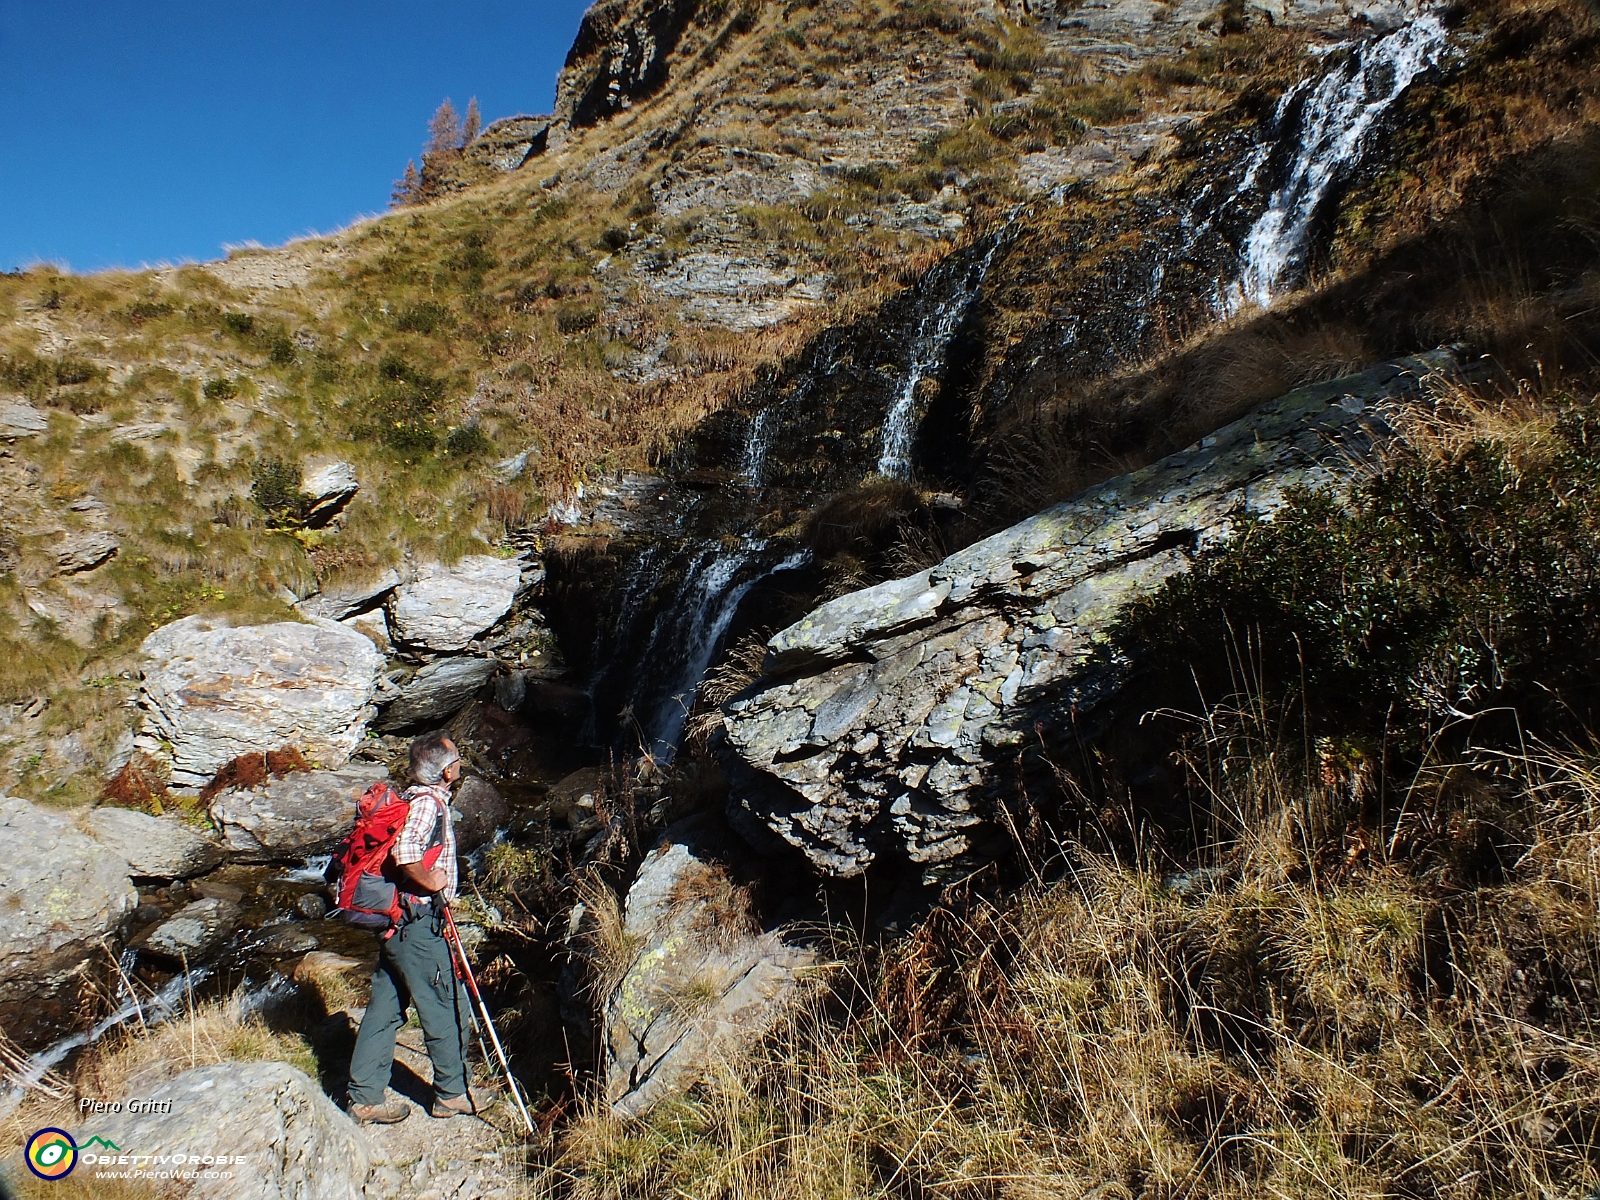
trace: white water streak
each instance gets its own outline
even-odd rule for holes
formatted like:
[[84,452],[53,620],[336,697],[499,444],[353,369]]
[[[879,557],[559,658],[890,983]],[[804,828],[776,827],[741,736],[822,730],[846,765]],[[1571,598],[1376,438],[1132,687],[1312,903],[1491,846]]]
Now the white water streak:
[[[1448,50],[1448,35],[1436,14],[1424,13],[1388,35],[1363,44],[1313,85],[1308,81],[1287,92],[1279,104],[1273,124],[1278,135],[1298,138],[1289,173],[1247,235],[1241,277],[1223,295],[1223,308],[1231,314],[1249,302],[1265,308],[1278,293],[1299,283],[1310,247],[1314,218],[1331,185],[1362,157],[1376,123],[1420,74],[1439,65]],[[1252,190],[1258,172],[1270,156],[1271,144],[1261,147],[1248,169],[1239,191]],[[1308,87],[1297,122],[1286,128],[1286,118]]]

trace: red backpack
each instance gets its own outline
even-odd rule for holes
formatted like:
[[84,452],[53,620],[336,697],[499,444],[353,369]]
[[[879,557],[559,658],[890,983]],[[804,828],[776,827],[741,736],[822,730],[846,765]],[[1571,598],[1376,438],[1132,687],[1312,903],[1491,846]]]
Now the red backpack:
[[[335,914],[353,925],[389,934],[404,918],[399,889],[386,872],[388,858],[409,816],[410,805],[386,780],[372,784],[358,801],[355,826],[335,850],[327,873],[335,888]],[[425,853],[422,866],[432,870],[443,847],[436,845]]]

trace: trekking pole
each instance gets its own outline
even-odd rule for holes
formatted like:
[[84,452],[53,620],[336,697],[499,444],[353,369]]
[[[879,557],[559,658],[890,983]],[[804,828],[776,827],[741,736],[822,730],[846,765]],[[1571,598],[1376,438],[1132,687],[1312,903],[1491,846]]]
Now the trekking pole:
[[505,1073],[506,1081],[530,1135],[536,1135],[536,1130],[522,1098],[485,1002],[478,988],[464,949],[461,944],[452,911],[441,895],[440,899],[448,931],[447,940],[452,948],[463,971],[470,995],[477,1005],[497,1056]]

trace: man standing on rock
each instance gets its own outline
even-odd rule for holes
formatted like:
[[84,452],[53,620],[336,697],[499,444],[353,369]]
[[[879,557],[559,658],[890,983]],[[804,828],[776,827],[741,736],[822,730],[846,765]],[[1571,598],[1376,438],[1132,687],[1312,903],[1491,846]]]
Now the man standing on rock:
[[372,995],[358,1034],[350,1068],[350,1115],[361,1123],[393,1123],[405,1119],[412,1110],[403,1100],[388,1103],[385,1090],[392,1070],[396,1035],[404,1023],[407,1005],[415,1005],[433,1070],[435,1095],[429,1112],[440,1119],[474,1111],[467,1087],[458,987],[449,945],[445,939],[443,902],[454,896],[457,885],[456,845],[450,817],[450,787],[461,775],[460,754],[450,737],[433,733],[414,740],[408,762],[413,783],[403,794],[410,811],[390,856],[390,874],[399,887],[403,920],[384,941],[372,983]]

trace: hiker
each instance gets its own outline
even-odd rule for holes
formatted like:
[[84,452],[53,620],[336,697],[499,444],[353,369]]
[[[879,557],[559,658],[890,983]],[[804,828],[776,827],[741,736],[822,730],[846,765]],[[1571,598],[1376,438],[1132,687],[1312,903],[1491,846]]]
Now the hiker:
[[457,886],[456,845],[449,814],[450,786],[461,777],[461,759],[455,743],[442,733],[418,737],[410,746],[409,767],[413,784],[402,794],[410,809],[388,856],[385,875],[398,886],[399,916],[384,940],[372,982],[372,996],[358,1033],[350,1067],[350,1115],[359,1123],[396,1123],[412,1111],[406,1101],[387,1102],[386,1087],[392,1071],[396,1033],[403,1025],[408,1004],[416,1008],[433,1071],[432,1117],[445,1118],[473,1112],[463,1052],[462,1001],[445,932],[443,901],[453,897]]

